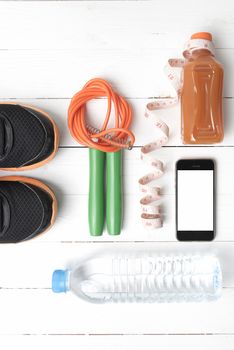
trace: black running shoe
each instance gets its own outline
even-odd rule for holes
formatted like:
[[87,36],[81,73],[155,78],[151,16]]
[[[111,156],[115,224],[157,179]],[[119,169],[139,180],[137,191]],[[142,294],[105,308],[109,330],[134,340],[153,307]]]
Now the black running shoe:
[[53,158],[58,148],[59,136],[58,128],[52,118],[44,112],[29,106],[5,103],[0,103],[0,169],[9,170],[29,170],[43,165]]
[[53,225],[57,211],[57,202],[54,194],[51,189],[41,182],[37,180],[24,177],[10,176],[0,178],[0,243],[16,243],[32,239],[48,230]]

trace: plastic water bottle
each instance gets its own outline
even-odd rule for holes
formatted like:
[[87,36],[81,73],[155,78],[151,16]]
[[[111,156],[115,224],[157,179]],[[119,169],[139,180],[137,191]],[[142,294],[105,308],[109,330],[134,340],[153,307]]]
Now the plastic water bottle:
[[216,300],[221,295],[222,281],[222,275],[220,265],[218,259],[213,256],[151,256],[139,255],[136,257],[105,257],[88,260],[72,270],[55,270],[52,279],[52,290],[56,293],[71,291],[84,300],[97,303],[118,302],[168,302],[191,301],[204,301]]

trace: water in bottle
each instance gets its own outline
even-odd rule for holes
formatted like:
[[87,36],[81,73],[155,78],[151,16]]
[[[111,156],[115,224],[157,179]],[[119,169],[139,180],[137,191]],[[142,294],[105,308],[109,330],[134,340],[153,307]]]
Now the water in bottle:
[[197,255],[189,256],[146,256],[142,254],[136,257],[132,256],[102,257],[91,259],[79,265],[74,270],[55,270],[52,279],[52,288],[55,293],[71,291],[84,300],[97,303],[118,302],[168,302],[191,301],[208,301],[217,299],[221,295],[222,281],[222,277],[220,265],[218,259],[213,256],[201,256]]

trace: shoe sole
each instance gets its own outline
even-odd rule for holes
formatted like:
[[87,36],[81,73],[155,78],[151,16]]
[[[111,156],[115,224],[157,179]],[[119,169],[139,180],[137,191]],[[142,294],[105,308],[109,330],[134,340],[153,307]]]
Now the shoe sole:
[[1,102],[0,104],[4,104],[19,105],[23,107],[29,108],[39,113],[40,113],[48,119],[49,119],[53,126],[54,134],[54,147],[53,151],[47,158],[42,161],[39,162],[32,165],[27,165],[22,167],[10,168],[0,168],[0,170],[9,171],[22,171],[31,170],[35,169],[44,165],[50,161],[54,158],[58,150],[59,144],[59,130],[55,122],[51,116],[45,112],[32,106],[28,105],[20,104],[10,102]]
[[[46,233],[54,224],[57,214],[58,209],[58,205],[57,200],[54,193],[50,188],[50,187],[46,185],[42,182],[36,179],[22,176],[6,176],[4,177],[0,177],[0,181],[4,181],[21,182],[26,184],[33,185],[40,188],[46,192],[51,196],[52,200],[52,214],[50,224],[46,229],[46,230],[37,235],[31,239],[30,240],[34,239]],[[21,241],[24,242],[26,241]]]

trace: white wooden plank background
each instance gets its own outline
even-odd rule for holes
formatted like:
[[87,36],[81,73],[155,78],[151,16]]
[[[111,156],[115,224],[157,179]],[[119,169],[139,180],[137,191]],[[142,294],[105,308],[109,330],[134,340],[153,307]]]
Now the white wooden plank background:
[[[150,349],[188,349],[234,349],[234,273],[234,232],[233,228],[234,190],[234,69],[234,15],[232,3],[228,0],[186,1],[157,0],[153,1],[0,1],[0,98],[4,101],[20,102],[40,107],[53,115],[61,130],[61,147],[55,159],[44,167],[24,174],[38,178],[48,183],[55,191],[59,200],[59,213],[55,226],[43,236],[25,244],[0,246],[0,344],[3,349],[12,349],[16,347],[27,349],[55,348],[84,349]],[[139,197],[137,179],[149,169],[139,161],[139,147],[125,153],[124,170],[125,219],[122,234],[118,237],[109,237],[106,233],[100,238],[90,238],[87,224],[88,152],[73,141],[66,127],[66,113],[71,97],[89,78],[101,76],[109,80],[132,104],[134,111],[133,129],[136,135],[136,147],[154,139],[155,135],[151,123],[143,118],[145,104],[153,97],[163,96],[173,93],[161,70],[169,56],[179,56],[185,40],[194,32],[201,30],[209,30],[214,34],[217,56],[225,67],[224,106],[225,118],[225,139],[221,145],[214,147],[183,147],[180,140],[179,106],[159,112],[170,127],[171,134],[168,146],[157,152],[157,156],[165,162],[166,174],[159,181],[162,187],[165,224],[161,230],[147,233],[139,224]],[[216,303],[207,304],[117,305],[90,305],[70,295],[53,295],[50,289],[51,274],[54,269],[71,266],[85,258],[102,252],[112,254],[125,250],[137,250],[165,252],[213,252],[220,258],[224,275],[224,286],[223,297]],[[174,188],[174,168],[176,159],[195,156],[214,158],[217,164],[217,198],[218,202],[217,223],[217,236],[214,242],[201,244],[183,244],[175,241]],[[98,111],[95,104],[90,104],[89,109],[95,120],[101,118],[105,107],[105,101],[99,101]]]

